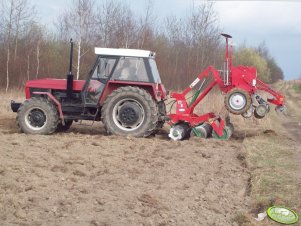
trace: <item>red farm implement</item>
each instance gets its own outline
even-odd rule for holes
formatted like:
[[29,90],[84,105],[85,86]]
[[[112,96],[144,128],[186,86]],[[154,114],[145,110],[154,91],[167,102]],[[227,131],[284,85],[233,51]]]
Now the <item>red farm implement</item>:
[[[256,118],[263,118],[269,111],[269,103],[277,105],[276,110],[283,111],[284,107],[284,96],[275,91],[269,86],[257,78],[257,68],[239,65],[235,67],[232,64],[232,45],[229,50],[228,40],[231,36],[226,34],[222,34],[226,40],[226,52],[223,70],[218,71],[212,66],[207,67],[182,93],[172,92],[170,97],[175,99],[176,103],[176,114],[168,114],[169,122],[172,126],[169,136],[175,140],[181,140],[190,136],[191,132],[199,136],[208,137],[213,129],[212,135],[217,138],[224,139],[228,139],[231,135],[233,131],[233,126],[230,122],[225,123],[223,119],[211,112],[203,115],[198,115],[194,113],[194,109],[215,86],[219,88],[225,96],[225,106],[229,112],[237,115],[241,115],[246,118],[252,117],[253,113]],[[191,92],[193,88],[198,86],[199,88],[194,93],[192,101],[189,104],[186,99],[186,95]],[[258,93],[259,89],[268,93],[273,97],[265,101]]]

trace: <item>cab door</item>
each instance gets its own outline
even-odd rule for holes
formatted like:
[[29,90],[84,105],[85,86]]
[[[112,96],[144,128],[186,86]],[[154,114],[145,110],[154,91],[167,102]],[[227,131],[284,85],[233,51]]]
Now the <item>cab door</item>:
[[97,105],[99,101],[99,99],[106,85],[106,84],[110,78],[113,70],[116,64],[117,58],[110,58],[99,56],[94,67],[91,72],[89,77],[84,87],[83,93],[84,101],[85,105]]

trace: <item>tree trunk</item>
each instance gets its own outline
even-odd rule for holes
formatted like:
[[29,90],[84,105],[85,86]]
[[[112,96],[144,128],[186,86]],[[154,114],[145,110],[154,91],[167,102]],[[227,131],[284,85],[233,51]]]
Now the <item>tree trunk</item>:
[[30,56],[28,53],[27,58],[27,80],[30,80]]
[[79,79],[80,71],[80,67],[81,53],[81,37],[79,37],[78,46],[78,52],[77,67],[77,77],[76,75],[77,81]]
[[40,63],[40,39],[37,44],[37,56],[36,54],[37,60],[36,74],[35,78],[37,79],[38,78]]
[[6,92],[8,91],[9,83],[9,68],[10,54],[10,48],[8,43],[7,53],[7,57],[6,68],[7,69],[6,72]]
[[16,31],[15,45],[14,52],[14,64],[16,61],[17,55],[18,41],[18,31]]

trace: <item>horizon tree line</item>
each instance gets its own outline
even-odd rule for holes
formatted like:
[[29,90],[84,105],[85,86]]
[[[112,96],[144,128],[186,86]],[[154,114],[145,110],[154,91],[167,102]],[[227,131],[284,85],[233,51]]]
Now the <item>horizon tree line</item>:
[[[76,79],[85,79],[95,59],[94,47],[127,48],[148,49],[156,52],[156,60],[161,77],[165,86],[169,89],[183,89],[203,70],[209,65],[213,65],[217,68],[221,68],[224,54],[224,42],[220,36],[222,32],[219,26],[219,19],[212,2],[207,2],[200,4],[193,4],[187,15],[181,17],[175,15],[159,18],[155,13],[152,0],[146,0],[142,15],[135,14],[128,3],[118,0],[107,1],[103,0],[98,1],[90,0],[70,0],[68,7],[54,20],[55,30],[53,31],[38,21],[36,7],[28,0],[1,0],[0,5],[0,86],[6,89],[17,87],[23,87],[27,80],[49,77],[66,78],[69,58],[69,39],[73,38],[75,45],[74,63],[73,68]],[[257,67],[260,78],[267,82],[274,82],[283,78],[283,72],[270,53],[264,42],[257,47],[250,47],[242,46],[234,51],[234,63]]]

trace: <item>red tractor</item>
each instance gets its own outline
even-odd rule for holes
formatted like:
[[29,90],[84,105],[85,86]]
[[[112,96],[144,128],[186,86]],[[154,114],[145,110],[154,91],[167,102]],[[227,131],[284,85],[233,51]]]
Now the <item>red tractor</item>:
[[106,129],[109,134],[124,135],[130,135],[138,137],[146,137],[153,133],[164,124],[165,108],[164,100],[166,97],[166,92],[159,75],[154,57],[154,52],[142,50],[123,49],[95,48],[96,57],[96,61],[89,74],[86,81],[80,80],[73,80],[73,76],[71,71],[72,65],[73,44],[71,40],[70,63],[67,79],[43,79],[27,81],[25,88],[26,100],[23,104],[12,102],[11,105],[12,110],[17,113],[17,123],[22,132],[30,134],[50,134],[56,131],[65,131],[69,129],[73,121],[83,120],[102,121]]

